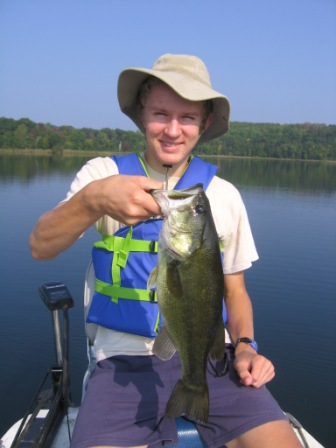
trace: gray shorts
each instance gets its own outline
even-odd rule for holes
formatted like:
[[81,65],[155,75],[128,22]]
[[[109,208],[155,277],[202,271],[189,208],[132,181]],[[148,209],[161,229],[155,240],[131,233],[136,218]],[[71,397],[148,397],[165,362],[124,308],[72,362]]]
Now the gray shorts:
[[[177,437],[175,419],[165,416],[165,407],[174,386],[181,375],[181,364],[177,353],[170,361],[163,361],[154,356],[120,356],[112,357],[98,363],[88,383],[86,395],[78,415],[71,445],[72,448],[87,448],[93,446],[123,446],[128,447],[148,444],[150,448],[173,445],[178,442]],[[227,349],[228,359],[228,373],[220,377],[215,372],[223,369],[223,363],[208,363],[207,379],[209,387],[210,403],[210,416],[207,424],[196,423],[197,429],[209,448],[218,448],[247,431],[262,424],[276,420],[286,420],[286,417],[265,386],[259,389],[242,386],[233,367],[233,349],[230,345]]]

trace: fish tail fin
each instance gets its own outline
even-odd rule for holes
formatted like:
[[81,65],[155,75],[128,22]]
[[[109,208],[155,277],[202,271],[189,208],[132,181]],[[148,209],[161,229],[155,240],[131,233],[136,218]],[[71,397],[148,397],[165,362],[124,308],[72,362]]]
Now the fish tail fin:
[[205,423],[208,421],[209,413],[209,396],[208,387],[206,382],[200,386],[188,385],[181,378],[176,384],[168,401],[166,408],[167,416],[176,417],[183,415]]

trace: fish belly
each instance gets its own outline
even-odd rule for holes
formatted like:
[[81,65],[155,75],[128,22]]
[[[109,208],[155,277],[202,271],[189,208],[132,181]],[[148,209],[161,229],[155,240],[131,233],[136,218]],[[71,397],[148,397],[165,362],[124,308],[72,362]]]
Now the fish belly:
[[[221,341],[217,350],[223,357],[225,348],[224,331],[222,316],[223,284],[223,277],[220,258],[198,251],[182,263],[166,257],[166,263],[162,263],[159,269],[158,300],[161,311],[165,318],[165,327],[179,353],[182,366],[182,376],[176,385],[167,404],[167,414],[171,416],[186,415],[197,420],[207,422],[209,412],[209,398],[206,376],[206,369],[207,359],[215,341]],[[219,331],[220,335],[215,336]]]

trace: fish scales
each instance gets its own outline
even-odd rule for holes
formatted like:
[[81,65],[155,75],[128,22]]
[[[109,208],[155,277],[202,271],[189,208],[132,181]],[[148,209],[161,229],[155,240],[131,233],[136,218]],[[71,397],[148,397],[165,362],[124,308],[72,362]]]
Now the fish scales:
[[209,354],[215,359],[223,358],[225,349],[224,328],[222,313],[222,305],[224,289],[222,268],[218,238],[211,212],[210,204],[200,184],[191,188],[179,191],[155,190],[153,195],[160,205],[164,216],[164,220],[159,239],[158,265],[150,280],[150,286],[156,285],[159,307],[165,319],[165,324],[155,340],[153,350],[154,354],[163,359],[169,359],[177,350],[181,359],[182,369],[182,377],[177,383],[167,404],[166,411],[169,416],[185,415],[193,419],[206,422],[209,414],[209,397],[206,376],[206,367]]

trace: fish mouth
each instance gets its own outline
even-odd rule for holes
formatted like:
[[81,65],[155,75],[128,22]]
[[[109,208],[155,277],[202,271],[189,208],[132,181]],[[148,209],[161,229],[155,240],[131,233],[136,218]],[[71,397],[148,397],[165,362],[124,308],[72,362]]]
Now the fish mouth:
[[152,190],[151,193],[155,200],[157,201],[161,208],[162,214],[167,217],[170,213],[170,211],[181,207],[182,206],[188,206],[192,200],[194,196],[201,192],[203,189],[203,184],[199,183],[191,187],[181,190],[174,190],[160,189]]
[[164,222],[162,232],[162,239],[166,250],[174,259],[182,260],[189,256],[194,251],[190,229],[186,223],[180,222],[176,218],[176,213],[189,208],[197,195],[203,191],[203,185],[199,183],[191,187],[181,190],[170,190],[164,189],[156,190],[152,190],[151,193],[154,198],[158,203],[161,208],[161,211],[164,218]]

